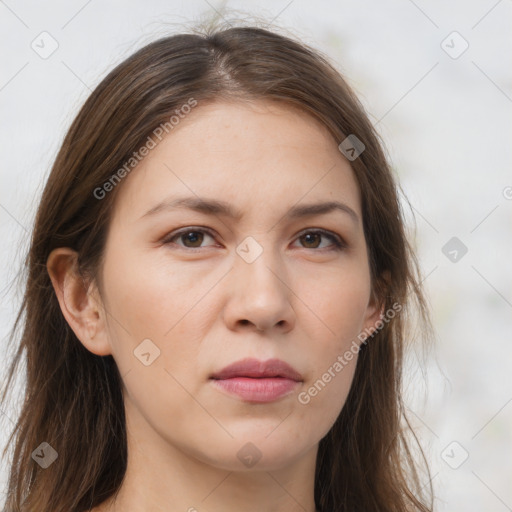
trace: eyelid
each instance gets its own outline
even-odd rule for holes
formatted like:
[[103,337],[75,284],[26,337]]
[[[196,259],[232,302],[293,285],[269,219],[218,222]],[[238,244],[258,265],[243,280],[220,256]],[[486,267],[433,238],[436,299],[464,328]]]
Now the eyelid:
[[[330,239],[333,243],[336,248],[331,250],[337,249],[341,250],[347,248],[347,244],[343,238],[339,235],[331,231],[321,228],[317,228],[311,227],[313,228],[307,228],[303,230],[296,235],[295,239],[299,238],[305,234],[310,233],[320,234]],[[322,249],[313,249],[311,250],[321,251]],[[328,250],[328,248],[322,248]]]
[[[311,227],[304,229],[297,234],[294,239],[295,240],[308,233],[320,234],[327,238],[331,239],[333,246],[332,248],[325,248],[317,249],[315,248],[309,249],[318,252],[336,250],[340,251],[345,249],[349,246],[342,237],[336,233],[320,228]],[[175,230],[165,236],[161,241],[162,245],[173,244],[171,241],[179,236],[188,232],[201,232],[207,234],[215,239],[216,235],[211,229],[203,226],[186,226],[186,227]],[[179,248],[189,252],[197,252],[208,247],[203,247],[189,248],[176,244]]]
[[[188,226],[183,228],[178,229],[168,234],[162,239],[161,243],[165,245],[173,243],[172,240],[188,232],[203,232],[215,239],[216,237],[215,233],[211,229],[201,226]],[[198,250],[205,249],[205,247],[189,248],[177,245],[179,248],[185,250],[189,252],[193,252]]]

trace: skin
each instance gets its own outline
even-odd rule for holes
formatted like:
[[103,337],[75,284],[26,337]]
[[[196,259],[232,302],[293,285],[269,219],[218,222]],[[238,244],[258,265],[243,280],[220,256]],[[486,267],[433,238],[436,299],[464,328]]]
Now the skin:
[[[312,386],[352,344],[364,329],[373,329],[383,310],[373,300],[358,185],[349,163],[337,148],[337,143],[322,125],[308,115],[283,105],[261,101],[251,103],[219,102],[198,106],[156,146],[119,187],[108,236],[100,289],[94,282],[86,289],[73,271],[76,254],[66,247],[53,250],[47,265],[64,316],[84,346],[95,355],[112,354],[123,378],[128,440],[128,469],[116,501],[108,500],[93,511],[179,511],[314,512],[314,475],[318,443],[329,431],[345,403],[357,361],[356,355],[307,405],[299,402],[298,395]],[[292,393],[270,403],[254,404],[216,390],[209,377],[229,364],[246,357],[283,359],[302,374],[303,380]],[[164,199],[177,196],[223,199],[244,214],[240,220],[182,209],[168,209],[148,216],[143,215]],[[355,210],[357,222],[341,210],[288,221],[284,216],[293,205],[338,200]],[[146,367],[133,352],[147,338],[160,350],[160,355]],[[250,264],[236,252],[247,237],[253,237],[264,251]],[[251,442],[262,456],[252,467],[244,465],[236,454]],[[318,228],[342,237],[348,247],[338,250],[328,236],[309,233]],[[182,235],[165,244],[163,240],[178,229],[188,227],[197,234],[195,242]],[[197,233],[199,227],[211,228],[213,235]]]

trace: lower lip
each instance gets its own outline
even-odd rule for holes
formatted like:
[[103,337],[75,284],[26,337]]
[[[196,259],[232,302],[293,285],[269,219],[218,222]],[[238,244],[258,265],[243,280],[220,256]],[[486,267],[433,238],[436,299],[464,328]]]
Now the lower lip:
[[230,394],[239,396],[246,401],[258,403],[265,403],[274,401],[283,396],[289,394],[300,383],[291,379],[274,377],[275,378],[258,378],[236,377],[227,379],[212,379],[216,386]]

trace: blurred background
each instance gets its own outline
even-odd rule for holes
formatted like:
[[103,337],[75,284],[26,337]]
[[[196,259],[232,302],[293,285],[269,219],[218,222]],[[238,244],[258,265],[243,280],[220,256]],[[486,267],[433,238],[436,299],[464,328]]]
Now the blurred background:
[[[5,343],[22,296],[14,286],[29,239],[37,202],[64,134],[82,103],[113,66],[150,41],[186,29],[197,21],[219,16],[232,20],[234,10],[241,19],[253,15],[282,27],[327,55],[355,90],[382,137],[394,169],[411,207],[404,202],[411,238],[418,253],[436,332],[436,346],[422,367],[412,353],[406,377],[408,411],[430,462],[437,511],[464,512],[471,510],[512,511],[512,199],[512,29],[512,0],[439,1],[413,0],[358,1],[320,0],[228,1],[114,1],[101,3],[96,0],[32,2],[0,0],[1,76],[0,81],[1,133],[4,149],[0,171],[0,354],[5,355]],[[0,410],[0,448],[4,447],[18,410]],[[0,464],[0,492],[6,486],[7,460]],[[7,363],[4,356],[0,375],[4,378]]]

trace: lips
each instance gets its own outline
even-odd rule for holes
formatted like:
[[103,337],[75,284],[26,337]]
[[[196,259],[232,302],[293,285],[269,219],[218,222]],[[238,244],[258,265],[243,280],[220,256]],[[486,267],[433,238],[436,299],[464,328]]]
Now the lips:
[[214,374],[209,378],[217,380],[222,380],[240,377],[255,378],[253,379],[264,378],[284,378],[299,382],[303,380],[302,375],[290,365],[283,361],[278,359],[270,359],[266,361],[261,361],[249,358],[241,360],[229,365],[220,371]]
[[228,366],[211,376],[210,380],[216,389],[232,397],[236,397],[246,402],[258,403],[262,404],[275,401],[293,392],[303,381],[302,375],[287,363],[278,359],[272,359],[265,361],[260,361],[256,359],[244,359]]

